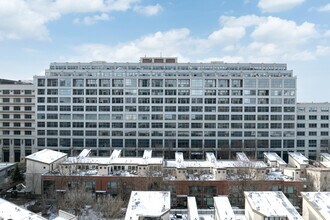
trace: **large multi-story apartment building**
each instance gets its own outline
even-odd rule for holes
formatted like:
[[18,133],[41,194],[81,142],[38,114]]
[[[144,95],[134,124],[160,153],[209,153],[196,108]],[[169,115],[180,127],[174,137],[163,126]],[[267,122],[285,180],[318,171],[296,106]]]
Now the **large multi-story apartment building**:
[[300,152],[313,159],[320,156],[320,153],[330,152],[330,135],[329,137],[330,129],[329,125],[330,121],[330,103],[297,103],[297,144],[296,142],[297,151]]
[[215,62],[207,63],[178,63],[176,58],[154,58],[144,57],[137,63],[112,63],[102,62],[80,63],[51,63],[44,76],[35,76],[34,81],[36,88],[36,150],[47,148],[70,153],[86,148],[92,148],[95,155],[110,155],[112,149],[121,148],[125,156],[142,156],[145,148],[151,148],[155,157],[163,155],[167,158],[173,158],[176,151],[182,151],[185,158],[202,158],[205,152],[213,152],[217,158],[230,158],[239,151],[243,151],[249,156],[256,156],[261,159],[264,151],[273,151],[286,159],[288,151],[294,151],[296,144],[296,78],[293,74],[292,70],[288,70],[286,64],[232,63]]
[[35,126],[34,111],[35,103],[34,84],[18,81],[6,80],[0,79],[0,161],[20,162],[24,160],[25,156],[31,154],[34,143]]

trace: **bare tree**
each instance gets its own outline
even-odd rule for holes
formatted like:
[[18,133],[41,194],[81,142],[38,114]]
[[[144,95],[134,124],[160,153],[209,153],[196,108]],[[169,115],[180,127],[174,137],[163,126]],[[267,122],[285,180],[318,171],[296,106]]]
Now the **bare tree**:
[[119,218],[123,217],[125,213],[122,208],[126,207],[126,202],[119,197],[120,196],[114,197],[108,195],[106,196],[100,197],[94,205],[93,208],[95,212],[100,216],[97,216],[101,219],[110,219]]
[[236,170],[237,170],[235,174],[235,172],[231,173],[228,174],[228,178],[232,180],[228,184],[229,199],[230,199],[232,204],[238,206],[243,209],[245,200],[244,199],[244,191],[253,191],[256,189],[255,182],[258,178],[257,174],[258,170],[256,165],[255,162],[251,161],[241,161],[241,163],[237,165]]
[[92,194],[92,193],[87,190],[84,187],[80,186],[67,190],[63,196],[59,198],[58,202],[59,206],[59,210],[60,209],[70,212],[74,212],[74,214],[78,217],[82,215],[83,211],[87,205],[93,205],[94,201]]

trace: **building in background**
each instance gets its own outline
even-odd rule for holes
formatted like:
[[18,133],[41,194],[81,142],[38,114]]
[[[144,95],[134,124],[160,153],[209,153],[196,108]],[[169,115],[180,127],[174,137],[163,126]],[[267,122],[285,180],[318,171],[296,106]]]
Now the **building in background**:
[[297,151],[302,153],[306,155],[309,159],[315,159],[319,157],[321,153],[330,152],[330,137],[329,135],[330,129],[329,125],[330,121],[330,115],[329,111],[330,107],[330,103],[298,103],[297,106]]
[[26,155],[32,154],[35,138],[35,114],[34,110],[35,104],[35,97],[34,90],[35,86],[31,83],[0,79],[0,161],[13,162],[23,162]]
[[171,207],[170,192],[168,191],[132,191],[130,197],[128,205],[126,211],[125,220],[153,219],[166,220],[170,219],[170,215],[169,217]]
[[226,159],[235,157],[237,152],[245,152],[249,158],[263,158],[263,152],[274,152],[287,161],[289,152],[300,152],[309,159],[319,159],[320,154],[329,152],[329,131],[330,103],[296,103],[296,78],[291,70],[287,70],[286,64],[236,63],[213,62],[209,63],[178,63],[176,58],[152,58],[144,57],[137,63],[113,63],[101,62],[79,63],[52,63],[43,76],[35,76],[33,85],[11,80],[1,80],[0,99],[0,134],[0,161],[22,161],[25,155],[47,148],[64,152],[76,156],[83,148],[91,148],[94,156],[109,156],[114,149],[122,149],[125,156],[142,156],[145,149],[152,149],[153,156],[162,156],[166,159],[175,157],[175,152],[181,151],[185,158],[200,159],[204,157],[206,152],[213,152],[217,159],[221,158]]
[[165,158],[174,158],[175,151],[181,151],[186,158],[202,158],[205,152],[213,152],[217,158],[230,158],[240,151],[245,152],[248,156],[262,158],[265,151],[273,151],[287,159],[287,151],[295,151],[296,127],[296,78],[293,74],[292,70],[288,70],[286,64],[237,63],[212,62],[208,63],[178,63],[176,58],[159,58],[141,58],[140,63],[112,63],[102,62],[80,63],[51,63],[44,76],[35,76],[34,81],[36,88],[36,128],[37,150],[47,148],[70,153],[86,148],[91,148],[94,155],[108,156],[114,148],[122,148],[125,156],[142,156],[144,148],[151,148],[155,156],[165,156]]

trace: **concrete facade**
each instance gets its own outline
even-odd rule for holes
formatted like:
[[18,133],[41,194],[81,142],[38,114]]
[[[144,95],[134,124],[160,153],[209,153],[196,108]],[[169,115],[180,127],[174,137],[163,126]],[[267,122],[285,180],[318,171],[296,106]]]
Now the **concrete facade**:
[[0,161],[11,162],[24,162],[25,156],[30,154],[34,151],[35,131],[35,111],[34,113],[35,102],[34,85],[32,83],[25,83],[18,81],[4,80],[0,80]]

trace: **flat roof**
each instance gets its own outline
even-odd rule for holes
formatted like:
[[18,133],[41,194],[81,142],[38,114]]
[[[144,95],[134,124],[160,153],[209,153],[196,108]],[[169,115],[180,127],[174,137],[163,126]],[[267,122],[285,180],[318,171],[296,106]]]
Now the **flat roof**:
[[216,159],[213,153],[207,153],[206,156],[206,160],[184,160],[182,152],[176,152],[175,155],[175,160],[165,160],[165,167],[187,168],[221,168],[235,168],[251,166],[251,168],[265,168],[268,166],[262,161],[253,161],[247,160],[249,161],[243,160],[245,161],[235,160],[216,160]]
[[196,198],[192,196],[188,196],[187,199],[187,208],[189,219],[194,220],[199,220],[198,210],[197,207]]
[[126,211],[125,220],[137,220],[141,217],[157,217],[161,216],[170,211],[170,191],[132,191],[131,194],[128,206]]
[[15,163],[8,163],[4,162],[6,163],[0,163],[0,171],[4,170],[15,165]]
[[13,219],[17,220],[21,219],[38,220],[46,220],[46,218],[45,218],[18,206],[10,202],[0,198],[0,218],[7,219]]
[[220,220],[231,219],[236,219],[236,217],[233,210],[228,198],[228,196],[217,196],[212,198],[214,198],[214,201],[215,213],[219,215],[220,219]]
[[61,152],[48,149],[43,149],[45,150],[42,150],[27,156],[26,159],[28,159],[44,163],[49,164],[54,162],[63,157],[67,156],[67,154]]
[[303,197],[319,214],[325,218],[323,219],[330,219],[330,192],[301,192],[301,193]]
[[330,161],[324,161],[320,162],[321,165],[327,168],[330,168]]
[[305,164],[309,164],[308,163],[309,160],[302,154],[298,152],[289,152],[288,154],[301,165]]
[[303,219],[294,207],[281,191],[263,191],[259,192],[255,191],[248,191],[244,192],[245,198],[248,202],[254,212],[256,212],[265,217],[287,217],[288,220],[303,220]]

